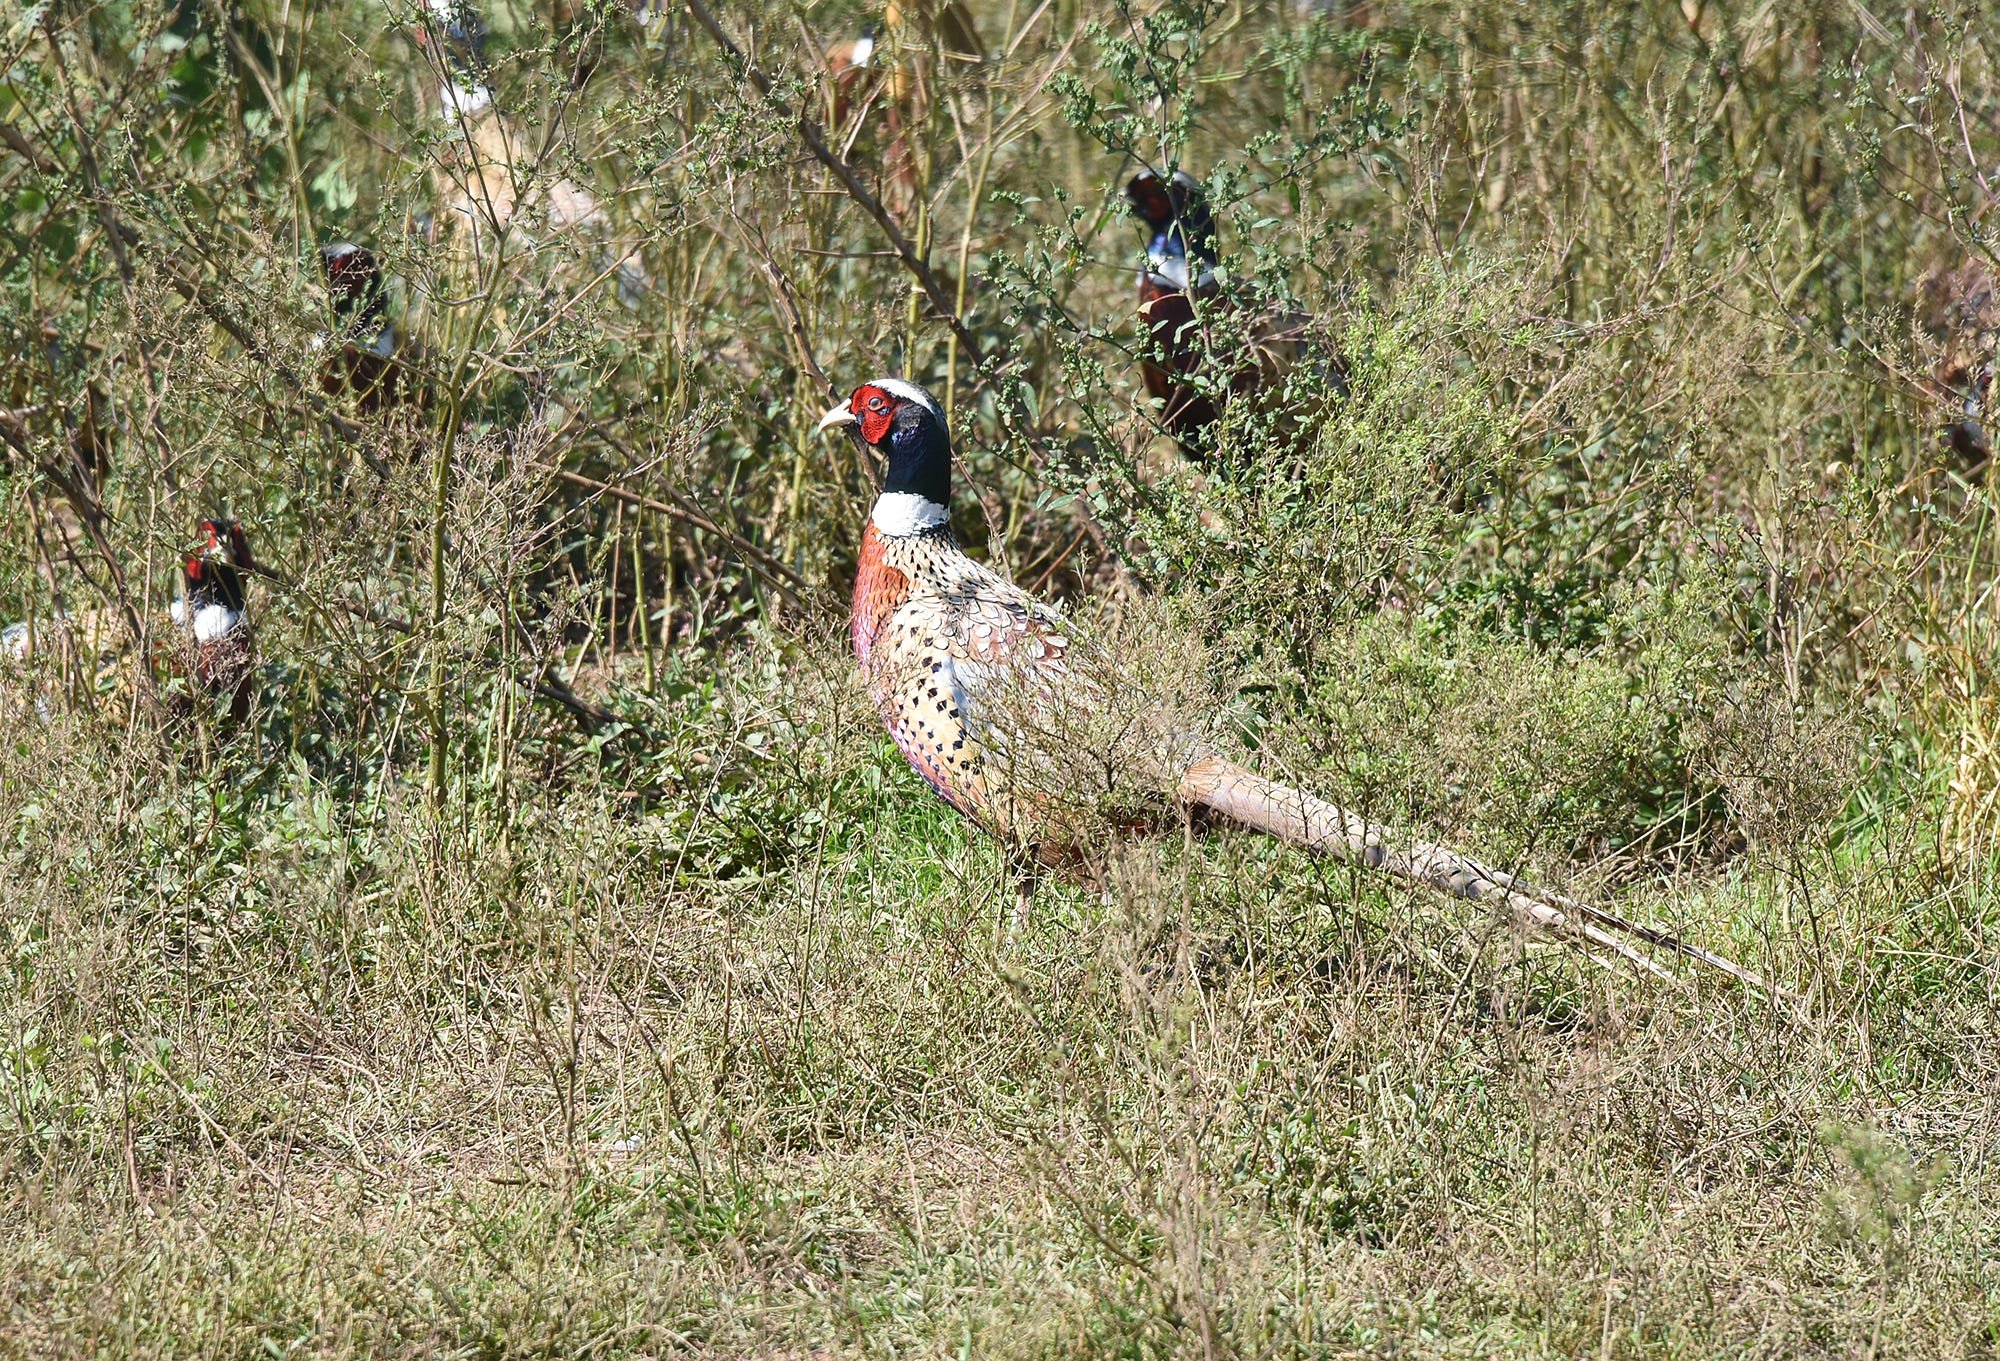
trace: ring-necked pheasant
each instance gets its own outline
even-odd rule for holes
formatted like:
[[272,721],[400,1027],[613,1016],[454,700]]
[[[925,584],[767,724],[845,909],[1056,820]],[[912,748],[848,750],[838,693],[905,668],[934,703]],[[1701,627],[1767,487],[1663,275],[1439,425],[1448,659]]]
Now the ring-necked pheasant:
[[[1219,257],[1213,216],[1201,183],[1182,169],[1165,179],[1148,168],[1132,178],[1124,188],[1127,205],[1149,230],[1146,267],[1138,279],[1139,314],[1146,331],[1141,370],[1148,394],[1161,403],[1161,426],[1192,454],[1205,448],[1207,431],[1221,416],[1219,396],[1240,397],[1271,385],[1304,351],[1308,318],[1226,295],[1215,279]],[[1344,383],[1344,370],[1337,360],[1329,364],[1329,377],[1336,387]]]
[[[598,260],[615,266],[617,295],[627,306],[636,306],[651,284],[637,241],[617,239],[611,214],[588,187],[556,173],[533,132],[523,132],[503,110],[488,79],[485,21],[471,0],[426,0],[426,14],[414,33],[439,79],[439,115],[450,134],[436,142],[431,173],[438,211],[428,217],[427,233],[434,241],[464,233],[463,240],[474,244],[510,233],[518,221],[556,233],[579,233],[599,241]],[[572,69],[572,79],[580,81],[585,73],[581,66]]]
[[877,26],[868,23],[855,38],[837,41],[826,48],[823,57],[831,84],[831,104],[827,126],[838,129],[845,124],[868,80],[879,41]]
[[478,8],[467,0],[425,0],[426,19],[415,26],[413,35],[418,46],[434,54],[440,81],[438,94],[441,114],[448,119],[471,118],[484,111],[492,102],[491,90],[486,83],[489,68],[486,55],[487,27]]
[[321,387],[331,397],[350,395],[358,412],[370,416],[405,401],[420,400],[420,389],[400,359],[406,340],[388,316],[380,262],[371,250],[342,240],[321,248],[322,265],[330,296],[334,327],[331,342],[336,348],[321,368]]
[[880,28],[870,23],[857,36],[830,44],[822,54],[830,84],[829,127],[848,141],[859,131],[848,127],[851,114],[874,107],[879,95],[885,134],[881,162],[898,199],[918,193],[917,169],[906,129],[921,126],[929,114],[926,104],[933,38],[936,54],[948,63],[971,65],[984,59],[984,46],[971,13],[960,0],[945,0],[941,5],[922,0],[912,4],[888,0]]
[[[154,638],[152,660],[157,671],[186,678],[192,690],[229,698],[231,718],[239,721],[247,715],[253,691],[254,645],[246,606],[244,573],[257,570],[244,533],[235,520],[210,518],[199,522],[200,547],[182,562],[180,595],[169,604],[167,633]],[[10,623],[0,630],[0,661],[14,667],[48,655],[79,667],[84,687],[102,689],[116,684],[115,675],[131,659],[130,630],[117,609],[70,611],[58,608],[50,618]],[[188,697],[182,697],[169,708],[185,712]]]
[[1124,190],[1129,207],[1152,232],[1147,248],[1147,266],[1138,280],[1140,318],[1148,331],[1148,345],[1141,363],[1147,392],[1162,405],[1162,425],[1178,438],[1193,438],[1217,419],[1218,413],[1210,397],[1186,381],[1200,363],[1199,333],[1190,292],[1207,299],[1216,293],[1213,270],[1217,260],[1213,220],[1198,183],[1186,171],[1177,171],[1166,181],[1149,169],[1132,178]]
[[1104,809],[1164,800],[1464,898],[1504,905],[1532,924],[1613,951],[1651,973],[1665,970],[1613,932],[1679,951],[1765,989],[1763,981],[1726,959],[1562,896],[1532,888],[1510,875],[1441,846],[1415,843],[1396,848],[1385,830],[1325,800],[1264,778],[1229,760],[1177,715],[1138,692],[1124,667],[1082,638],[1062,615],[964,553],[949,524],[951,446],[945,414],[929,392],[899,379],[880,378],[863,385],[821,417],[819,431],[850,427],[884,463],[883,487],[864,530],[852,600],[851,637],[867,691],[898,749],[939,796],[1029,862],[1057,868],[1073,867],[1101,827]]
[[1929,376],[1959,408],[1942,430],[1943,441],[1971,470],[1984,466],[1991,458],[1991,441],[1984,427],[1995,380],[1996,353],[2000,353],[2000,291],[1990,270],[1974,260],[1951,270],[1932,269],[1918,281],[1916,319],[1937,347]]
[[166,661],[170,670],[186,676],[195,688],[213,695],[229,697],[231,718],[240,722],[248,713],[253,688],[254,648],[242,574],[256,568],[243,531],[235,520],[210,518],[201,521],[202,548],[183,562],[182,594],[169,608],[175,632]]

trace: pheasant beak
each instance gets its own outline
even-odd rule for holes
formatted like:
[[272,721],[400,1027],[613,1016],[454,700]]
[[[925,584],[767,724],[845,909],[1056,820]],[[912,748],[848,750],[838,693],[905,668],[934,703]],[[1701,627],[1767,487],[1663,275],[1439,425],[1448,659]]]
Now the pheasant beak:
[[823,433],[841,426],[855,425],[859,424],[859,418],[851,411],[849,402],[842,402],[826,412],[820,420],[816,428],[816,433]]

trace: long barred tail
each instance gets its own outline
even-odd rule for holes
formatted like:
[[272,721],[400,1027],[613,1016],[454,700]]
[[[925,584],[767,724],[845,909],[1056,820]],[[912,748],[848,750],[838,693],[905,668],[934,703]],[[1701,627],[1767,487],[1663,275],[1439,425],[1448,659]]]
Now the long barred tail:
[[1609,912],[1527,884],[1512,875],[1439,845],[1416,842],[1398,848],[1384,829],[1347,810],[1305,792],[1268,780],[1220,758],[1206,757],[1191,764],[1182,779],[1178,796],[1187,804],[1208,809],[1239,824],[1311,850],[1379,870],[1394,877],[1476,902],[1504,904],[1525,920],[1547,931],[1580,939],[1613,952],[1644,971],[1677,982],[1673,975],[1628,942],[1634,939],[1688,956],[1774,996],[1791,994],[1731,960],[1659,930],[1634,923]]

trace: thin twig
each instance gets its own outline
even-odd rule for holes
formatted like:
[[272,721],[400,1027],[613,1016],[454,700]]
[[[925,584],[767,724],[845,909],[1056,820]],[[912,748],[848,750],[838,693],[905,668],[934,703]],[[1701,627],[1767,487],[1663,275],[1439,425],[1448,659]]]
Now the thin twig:
[[916,280],[934,310],[936,318],[948,324],[975,365],[986,363],[986,350],[951,306],[947,289],[904,232],[899,222],[864,184],[850,163],[828,146],[822,128],[802,110],[795,111],[776,90],[773,81],[732,41],[703,0],[687,0],[690,12],[771,107],[795,126],[811,154],[834,174],[850,198],[876,222],[908,272]]
[[620,500],[630,505],[668,515],[718,537],[745,559],[746,564],[778,578],[768,582],[796,608],[803,608],[803,596],[813,590],[810,584],[792,568],[748,539],[727,529],[693,506],[660,501],[552,464],[537,462],[533,466],[571,484]]

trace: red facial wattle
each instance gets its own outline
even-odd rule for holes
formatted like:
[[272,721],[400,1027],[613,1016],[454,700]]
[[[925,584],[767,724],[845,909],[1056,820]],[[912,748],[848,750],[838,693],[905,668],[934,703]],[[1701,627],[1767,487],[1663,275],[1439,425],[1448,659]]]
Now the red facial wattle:
[[887,437],[893,422],[898,399],[873,386],[865,386],[855,392],[849,408],[859,420],[863,440],[871,446],[880,445]]

